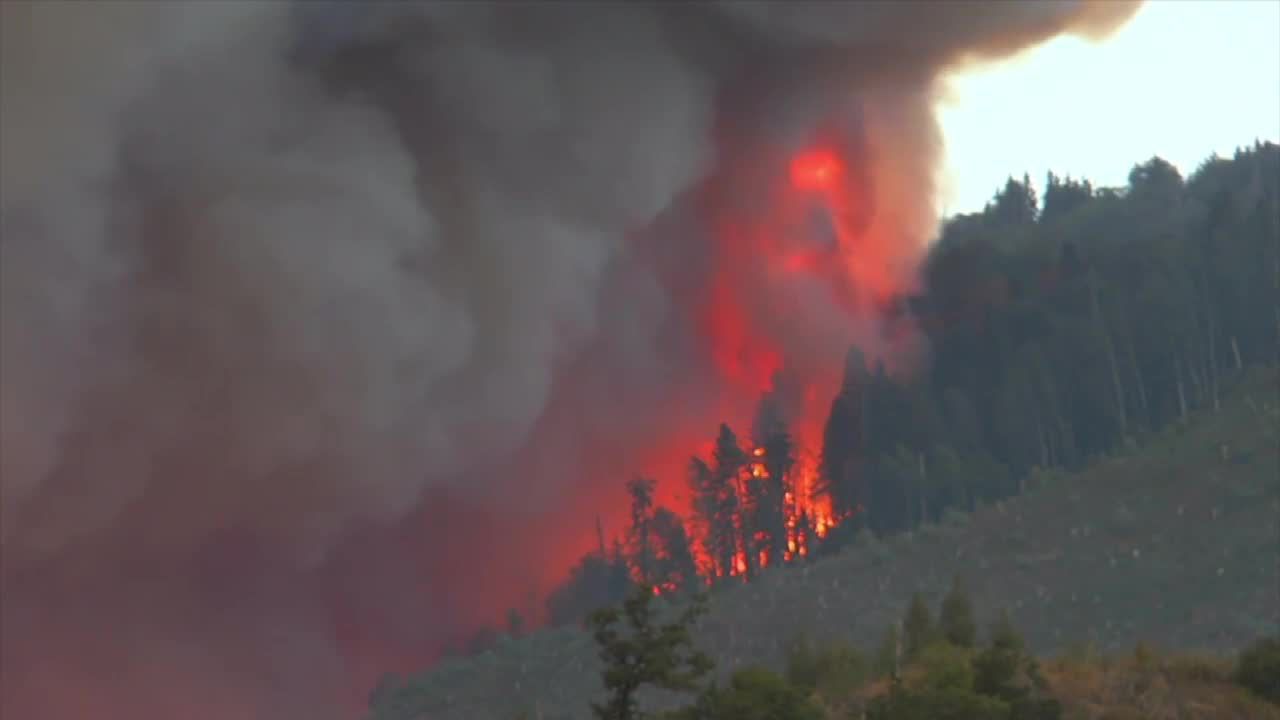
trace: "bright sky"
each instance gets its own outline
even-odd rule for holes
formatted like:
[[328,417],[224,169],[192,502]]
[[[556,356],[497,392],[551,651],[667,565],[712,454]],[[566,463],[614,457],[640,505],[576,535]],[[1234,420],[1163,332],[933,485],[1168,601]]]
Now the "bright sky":
[[1212,153],[1226,156],[1257,139],[1280,141],[1280,0],[1149,0],[1125,26],[1099,44],[1071,37],[1059,38],[1005,62],[969,71],[952,79],[951,96],[941,105],[940,116],[947,145],[941,210],[947,215],[980,210],[1010,174],[1029,173],[1038,191],[1042,190],[1047,171],[1090,179],[1097,186],[1124,186],[1132,165],[1159,154],[1187,175]]

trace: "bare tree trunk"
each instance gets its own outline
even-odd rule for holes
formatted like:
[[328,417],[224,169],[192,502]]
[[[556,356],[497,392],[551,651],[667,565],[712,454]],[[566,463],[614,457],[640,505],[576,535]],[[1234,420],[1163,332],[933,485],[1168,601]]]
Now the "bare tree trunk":
[[1143,417],[1143,421],[1146,426],[1150,427],[1152,423],[1145,381],[1142,375],[1141,369],[1137,361],[1135,348],[1131,336],[1127,345],[1129,362],[1136,382],[1141,410]]
[[919,495],[920,511],[920,524],[923,525],[928,521],[927,482],[927,472],[924,453],[920,452],[918,455],[918,465],[920,481],[920,491]]
[[1103,318],[1097,294],[1097,280],[1095,274],[1091,274],[1089,278],[1090,299],[1093,317],[1102,336],[1110,368],[1116,404],[1122,435],[1128,436],[1128,425],[1125,395],[1113,342],[1109,331]]
[[1184,385],[1182,364],[1179,358],[1175,355],[1174,361],[1175,365],[1176,383],[1180,418],[1184,423],[1187,419],[1187,405],[1185,389]]
[[602,522],[598,514],[596,517],[596,528],[598,543],[598,550],[601,557],[605,557],[606,553],[605,540]]
[[1039,412],[1036,415],[1036,425],[1038,444],[1039,444],[1041,467],[1049,468],[1049,453],[1048,446]]
[[892,673],[891,677],[895,678],[899,677],[902,655],[902,630],[900,622],[894,621],[895,628],[894,637],[895,643]]
[[1236,371],[1242,371],[1242,360],[1236,336],[1232,335],[1230,341]]
[[1202,379],[1195,349],[1195,343],[1190,343],[1188,347],[1185,351],[1186,359],[1186,370],[1191,383],[1191,388],[1194,394],[1194,402],[1198,407],[1204,402],[1204,384]]
[[1220,400],[1218,390],[1218,376],[1216,342],[1216,330],[1213,313],[1211,309],[1207,314],[1208,338],[1208,360],[1209,390],[1213,408],[1215,412],[1220,411]]

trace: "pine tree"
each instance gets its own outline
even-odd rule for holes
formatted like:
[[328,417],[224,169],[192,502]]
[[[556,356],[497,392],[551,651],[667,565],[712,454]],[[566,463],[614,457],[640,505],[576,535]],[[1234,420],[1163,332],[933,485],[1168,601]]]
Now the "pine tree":
[[[671,691],[693,692],[714,666],[709,657],[694,647],[691,630],[698,617],[706,611],[705,598],[697,595],[673,622],[659,625],[650,588],[639,587],[629,595],[621,608],[607,608],[592,613],[589,622],[603,664],[602,679],[609,698],[602,704],[592,703],[592,711],[597,720],[637,720],[641,717],[636,694],[645,686]],[[625,632],[620,626],[625,622]]]
[[795,461],[795,448],[775,399],[766,395],[757,414],[753,435],[755,443],[750,460],[748,504],[752,512],[746,528],[752,541],[751,546],[754,555],[764,554],[775,563],[783,557],[787,549],[787,537],[785,499]]
[[719,564],[719,558],[716,531],[716,521],[719,502],[711,468],[703,459],[695,457],[690,459],[689,472],[689,484],[693,499],[693,526],[702,557],[706,559],[707,567],[701,568],[708,578],[715,579],[723,569]]
[[975,690],[980,693],[1009,700],[1015,699],[1019,695],[1017,686],[1019,671],[1023,660],[1024,646],[1023,640],[1014,628],[1007,612],[1002,610],[991,627],[989,645],[974,660],[975,678],[974,682]]
[[921,593],[914,593],[903,622],[903,633],[904,653],[907,660],[914,660],[921,651],[933,642],[935,638],[935,631],[930,611]]
[[711,530],[713,555],[723,574],[727,576],[736,572],[735,564],[740,549],[745,552],[747,545],[739,533],[742,523],[740,499],[745,495],[745,490],[740,484],[746,481],[743,476],[747,461],[747,454],[741,449],[736,436],[727,424],[722,424],[715,444],[711,477],[715,508]]
[[820,461],[821,490],[831,497],[834,511],[841,516],[849,516],[857,513],[864,502],[859,473],[863,450],[863,389],[867,374],[864,358],[858,348],[852,348],[847,357],[841,390],[833,401],[824,427]]
[[654,511],[654,503],[653,496],[655,483],[652,479],[636,478],[628,482],[627,489],[631,503],[631,523],[628,540],[631,561],[638,581],[643,585],[652,585],[654,572],[655,557],[652,534],[652,522]]
[[697,582],[697,569],[689,538],[683,523],[675,513],[668,509],[660,507],[654,513],[651,524],[657,552],[656,572],[653,580],[654,584],[666,587],[671,586],[678,588],[694,588]]
[[941,604],[939,622],[942,635],[947,642],[957,647],[970,648],[975,645],[977,631],[970,599],[960,576],[956,574],[951,588]]
[[524,631],[524,618],[516,608],[510,608],[507,614],[507,633],[512,638],[517,638],[522,636]]

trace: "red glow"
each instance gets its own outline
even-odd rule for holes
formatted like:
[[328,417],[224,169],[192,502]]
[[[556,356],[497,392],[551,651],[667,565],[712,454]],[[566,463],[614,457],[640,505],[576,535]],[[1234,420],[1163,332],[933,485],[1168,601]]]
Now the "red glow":
[[[709,184],[709,213],[716,231],[712,269],[697,316],[721,392],[738,401],[726,404],[716,421],[727,421],[745,443],[756,401],[771,389],[779,371],[789,367],[800,386],[788,389],[788,427],[795,449],[795,462],[787,477],[778,479],[784,488],[785,551],[776,559],[760,548],[769,538],[748,533],[743,510],[750,504],[749,484],[770,479],[765,447],[745,447],[751,457],[735,483],[735,550],[726,568],[706,554],[696,532],[692,532],[697,562],[706,579],[748,576],[753,569],[802,559],[844,519],[835,514],[830,498],[821,491],[818,462],[824,419],[840,382],[845,348],[852,337],[842,337],[858,315],[879,312],[885,302],[902,289],[889,267],[891,244],[867,233],[864,187],[838,144],[813,146],[784,159],[781,172],[770,177],[760,163],[745,160],[741,168],[728,163]],[[835,337],[828,352],[789,356],[788,324],[807,321],[804,316],[788,317],[785,306],[792,301],[789,283],[805,283],[809,292],[820,288],[836,311],[849,319],[844,325],[820,331]],[[675,506],[690,512],[689,498],[669,488],[682,488],[690,455],[709,459],[714,421],[695,430],[698,439],[672,432],[654,456],[667,458],[645,470],[659,480],[659,496],[680,500]],[[834,238],[811,238],[804,222],[817,208],[827,216]],[[744,202],[719,193],[752,182],[765,191],[766,202]]]
[[799,153],[793,158],[790,167],[791,180],[796,189],[803,191],[824,191],[837,187],[842,174],[842,165],[839,158],[834,152],[824,149],[814,149]]
[[[855,152],[837,142],[821,143],[797,153],[779,153],[769,147],[742,154],[736,144],[698,195],[712,240],[705,268],[695,285],[669,289],[689,317],[700,372],[675,375],[667,394],[638,432],[615,432],[590,419],[591,391],[575,400],[576,377],[594,361],[589,355],[574,359],[580,366],[566,368],[563,385],[552,395],[553,404],[531,441],[526,462],[546,446],[548,460],[555,457],[557,437],[570,433],[584,452],[585,476],[575,487],[572,510],[580,522],[558,524],[551,533],[572,533],[574,540],[550,539],[555,557],[547,557],[546,572],[559,573],[599,545],[594,519],[600,517],[607,544],[625,533],[630,522],[622,481],[635,473],[656,479],[655,503],[683,515],[702,584],[730,578],[745,581],[759,569],[805,560],[843,520],[821,488],[819,461],[824,423],[842,376],[845,353],[865,319],[879,316],[887,302],[904,290],[892,267],[910,254],[869,218],[875,205]],[[725,562],[708,556],[704,529],[695,522],[688,475],[691,456],[710,462],[717,425],[724,421],[734,430],[748,458],[734,484],[733,554]],[[751,429],[761,396],[774,390],[782,398],[795,461],[785,478],[771,479],[767,449],[753,444]],[[783,519],[785,536],[772,551],[772,539],[751,528],[747,510],[752,484],[777,479],[784,490]],[[648,585],[656,597],[682,588],[666,580]],[[879,360],[887,342],[865,350]],[[811,221],[818,214],[825,216],[825,230]],[[676,267],[673,276],[688,275],[687,267]],[[640,568],[632,568],[633,579],[643,580]],[[773,386],[785,372],[785,388]]]

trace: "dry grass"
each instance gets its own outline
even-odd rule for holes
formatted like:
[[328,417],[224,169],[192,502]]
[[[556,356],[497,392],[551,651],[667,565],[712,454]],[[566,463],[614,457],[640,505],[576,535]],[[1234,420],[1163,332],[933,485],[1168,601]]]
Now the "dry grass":
[[1131,656],[1089,660],[1063,659],[1046,663],[1044,672],[1054,695],[1063,703],[1067,720],[1280,720],[1280,708],[1257,698],[1230,682],[1230,661],[1216,656],[1191,654],[1164,655],[1136,652]]

